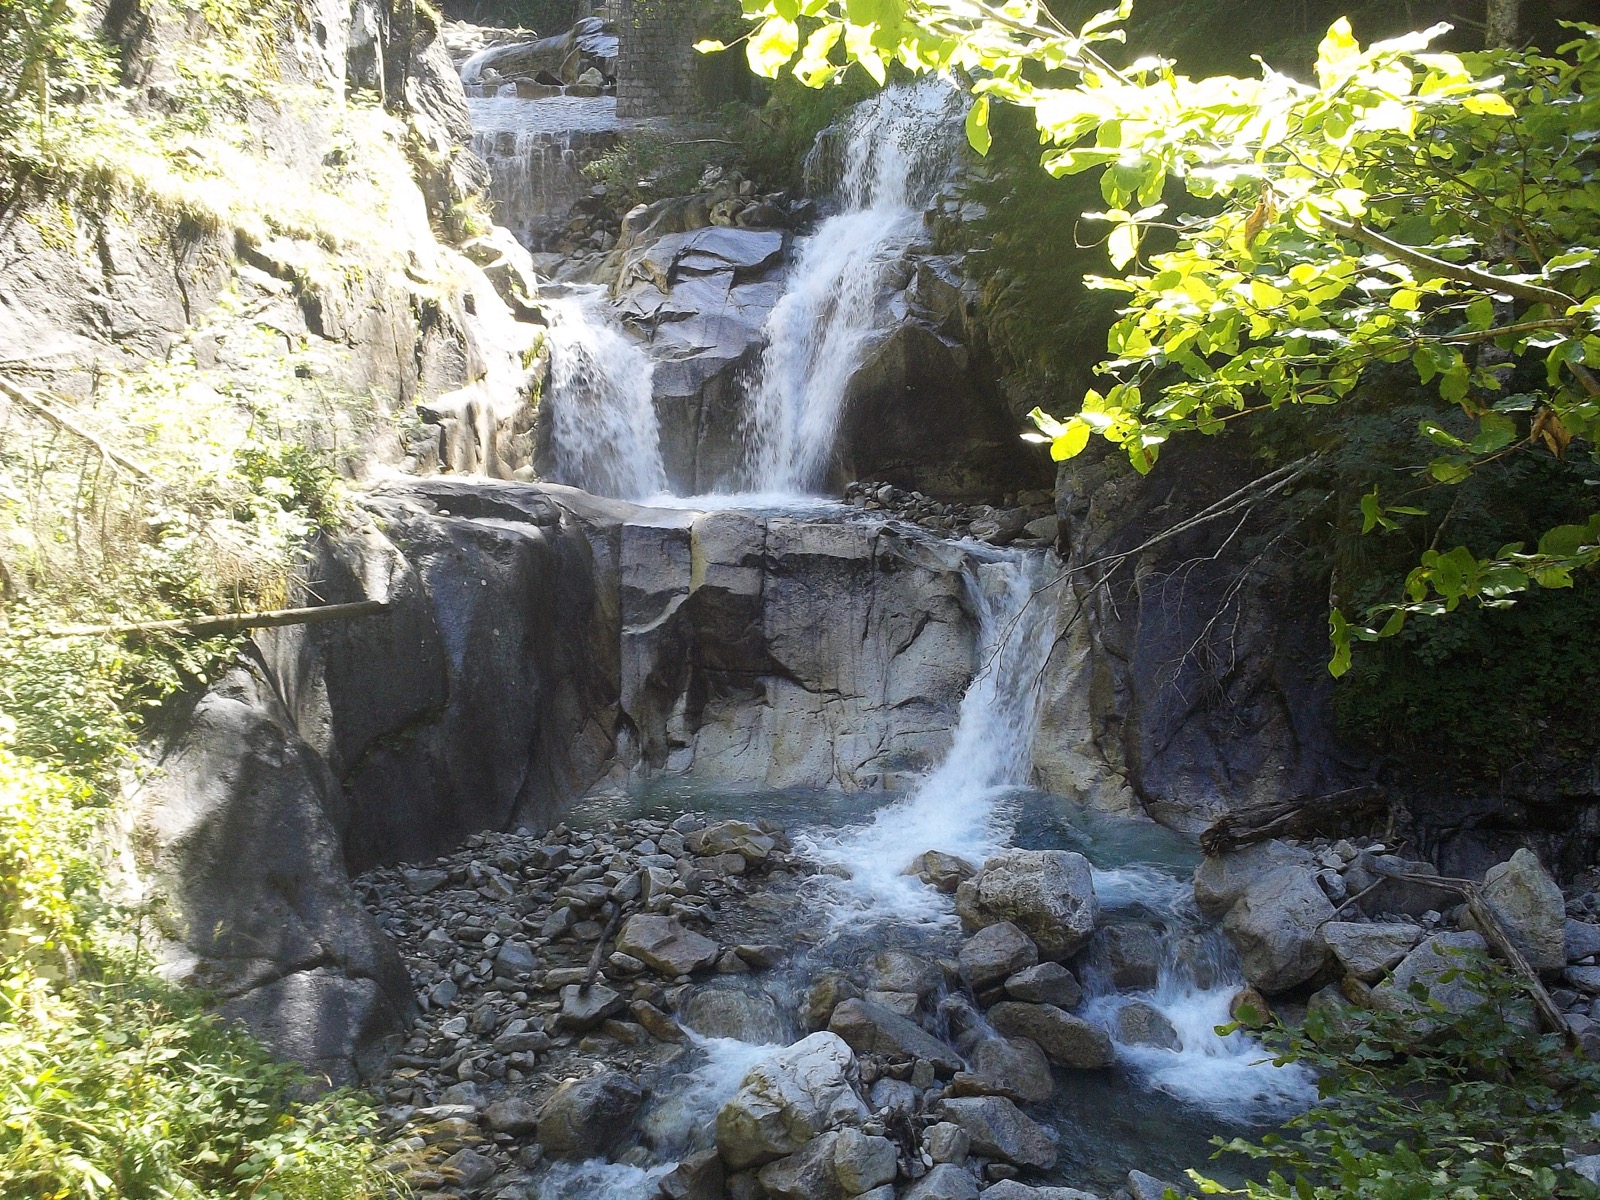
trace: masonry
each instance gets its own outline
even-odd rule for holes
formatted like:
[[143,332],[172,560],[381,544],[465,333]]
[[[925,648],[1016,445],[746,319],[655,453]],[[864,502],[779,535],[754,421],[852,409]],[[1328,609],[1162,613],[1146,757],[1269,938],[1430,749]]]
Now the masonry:
[[613,0],[619,37],[617,112],[621,117],[676,116],[692,115],[697,109],[697,56],[691,45],[696,37],[694,27],[703,7],[688,0]]

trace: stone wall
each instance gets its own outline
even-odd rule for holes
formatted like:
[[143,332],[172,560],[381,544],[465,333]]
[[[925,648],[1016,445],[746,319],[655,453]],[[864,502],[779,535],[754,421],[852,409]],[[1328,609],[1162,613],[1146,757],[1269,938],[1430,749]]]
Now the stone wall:
[[611,0],[617,15],[619,42],[617,93],[617,115],[628,118],[667,115],[692,115],[698,108],[693,24],[694,7],[677,0]]

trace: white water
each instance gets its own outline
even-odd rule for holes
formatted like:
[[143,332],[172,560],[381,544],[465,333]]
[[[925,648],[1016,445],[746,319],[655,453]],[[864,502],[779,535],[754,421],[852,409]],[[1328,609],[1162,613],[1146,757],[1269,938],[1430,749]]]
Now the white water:
[[[891,88],[853,109],[840,133],[842,160],[837,192],[840,209],[800,245],[784,294],[767,322],[767,345],[745,414],[746,453],[752,491],[802,494],[820,486],[828,464],[847,386],[878,330],[878,304],[885,276],[921,231],[923,209],[955,165],[961,134],[962,93],[947,81],[928,79],[914,85]],[[818,166],[830,147],[824,140],[812,155]]]
[[551,374],[547,401],[551,418],[556,481],[578,486],[595,494],[625,499],[645,499],[666,492],[668,484],[660,447],[660,432],[652,397],[653,362],[636,341],[629,337],[609,314],[599,288],[559,298],[541,298],[540,303],[550,321]]
[[1037,718],[1038,683],[1051,641],[1053,607],[1046,596],[1034,597],[1041,581],[1043,556],[1012,552],[989,562],[970,558],[966,580],[979,612],[979,668],[962,700],[951,747],[943,762],[906,799],[878,811],[871,823],[848,830],[802,835],[799,848],[818,861],[840,868],[849,878],[819,877],[834,895],[830,910],[836,924],[859,924],[860,920],[941,923],[951,920],[948,898],[903,871],[919,853],[937,849],[979,863],[1003,847],[1011,831],[1001,803],[1010,790],[1028,780]]

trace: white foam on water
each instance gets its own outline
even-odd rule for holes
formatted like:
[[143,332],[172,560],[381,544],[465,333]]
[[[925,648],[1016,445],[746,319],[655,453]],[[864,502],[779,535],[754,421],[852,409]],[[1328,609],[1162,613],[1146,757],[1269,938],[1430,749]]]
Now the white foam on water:
[[651,1200],[658,1195],[658,1181],[676,1164],[663,1164],[645,1168],[593,1159],[578,1163],[555,1163],[542,1172],[538,1179],[538,1196],[543,1200]]
[[747,1043],[732,1038],[704,1037],[685,1029],[690,1043],[704,1058],[693,1070],[672,1080],[643,1122],[644,1133],[655,1152],[665,1157],[675,1157],[710,1144],[710,1135],[718,1110],[735,1095],[748,1072],[782,1047],[775,1043]]
[[840,210],[800,244],[782,296],[766,323],[767,343],[756,382],[748,396],[744,430],[751,487],[760,492],[805,493],[819,486],[827,469],[847,387],[883,321],[878,311],[885,277],[922,230],[922,213],[937,188],[953,171],[961,142],[963,95],[951,82],[930,77],[915,84],[892,87],[851,110],[836,141],[820,140],[807,169],[821,166],[836,144],[841,153],[837,194]]
[[540,304],[550,322],[548,335],[551,357],[550,386],[545,402],[549,407],[555,468],[550,478],[604,496],[635,500],[666,494],[668,487],[660,446],[660,431],[652,397],[654,363],[640,345],[626,334],[609,311],[600,288],[575,290],[563,297],[541,297]]
[[948,897],[903,872],[917,854],[936,849],[979,863],[1005,846],[1011,831],[1004,799],[1028,778],[1037,719],[1038,682],[1051,644],[1053,605],[1037,592],[1043,557],[1015,552],[994,560],[969,559],[965,578],[979,612],[979,668],[962,700],[952,745],[943,762],[906,798],[879,810],[870,822],[850,829],[800,834],[795,844],[807,856],[839,871],[814,877],[829,894],[831,919],[841,928],[876,922],[943,923],[952,919]]

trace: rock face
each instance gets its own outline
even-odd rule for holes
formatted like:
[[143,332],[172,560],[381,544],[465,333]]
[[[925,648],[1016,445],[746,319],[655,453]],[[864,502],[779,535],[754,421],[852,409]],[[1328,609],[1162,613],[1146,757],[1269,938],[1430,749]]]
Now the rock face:
[[1509,861],[1490,868],[1484,877],[1483,897],[1534,970],[1544,975],[1559,972],[1567,963],[1565,940],[1565,903],[1560,889],[1531,850],[1524,848],[1516,852]]
[[1093,933],[1098,914],[1091,869],[1082,854],[1058,850],[1011,850],[989,859],[975,879],[962,883],[957,891],[957,909],[967,927],[981,929],[1006,921],[1014,924],[1032,938],[1043,958],[1058,960],[1067,957],[1085,945]]
[[723,1159],[733,1170],[757,1166],[795,1153],[823,1131],[864,1122],[869,1113],[859,1093],[856,1060],[849,1046],[834,1033],[817,1032],[754,1067],[745,1077],[736,1095],[719,1111],[716,1120],[716,1144]]
[[166,974],[216,993],[225,1014],[242,1020],[277,1051],[342,1084],[373,1068],[414,1018],[415,1004],[406,972],[387,936],[359,904],[346,876],[341,851],[342,796],[319,756],[299,738],[257,668],[237,668],[200,700],[159,755],[157,767],[137,799],[136,844],[145,854],[145,867],[165,900],[159,923],[169,942]]

